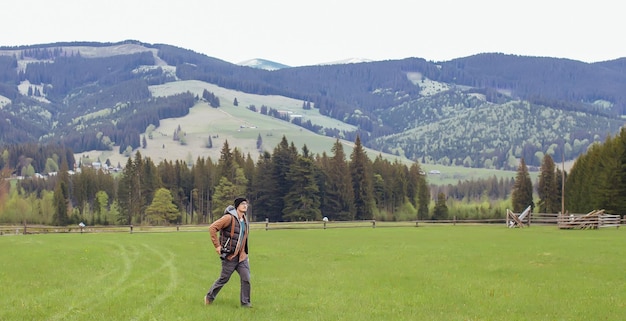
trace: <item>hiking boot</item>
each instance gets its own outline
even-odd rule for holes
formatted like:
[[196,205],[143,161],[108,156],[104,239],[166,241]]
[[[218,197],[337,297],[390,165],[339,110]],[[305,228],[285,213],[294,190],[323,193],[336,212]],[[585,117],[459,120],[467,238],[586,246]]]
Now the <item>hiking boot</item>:
[[205,305],[210,305],[212,302],[212,300],[206,295],[205,294],[204,301]]
[[245,303],[247,304],[242,304],[241,307],[246,308],[252,308],[252,305],[249,303]]

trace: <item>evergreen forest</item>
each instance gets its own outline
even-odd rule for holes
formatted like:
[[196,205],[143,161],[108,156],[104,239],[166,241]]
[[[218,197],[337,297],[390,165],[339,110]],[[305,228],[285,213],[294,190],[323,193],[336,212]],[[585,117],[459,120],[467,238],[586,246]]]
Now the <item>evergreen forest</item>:
[[[82,165],[78,171],[70,170],[69,151],[56,147],[34,149],[32,145],[2,150],[1,158],[3,167],[0,185],[0,224],[41,224],[61,226],[83,222],[90,225],[156,225],[209,223],[219,217],[236,196],[246,196],[251,202],[249,213],[253,221],[305,221],[320,220],[324,217],[339,221],[376,219],[386,221],[466,219],[502,218],[507,208],[519,213],[530,204],[539,213],[559,213],[564,209],[570,213],[585,213],[599,208],[623,216],[626,211],[626,202],[622,196],[626,194],[626,129],[622,129],[619,134],[595,145],[577,160],[569,173],[560,170],[550,155],[544,156],[537,182],[533,183],[522,157],[514,180],[492,179],[460,182],[456,185],[434,186],[428,184],[427,176],[416,162],[409,166],[396,161],[392,162],[379,156],[372,160],[364,151],[358,136],[351,155],[345,154],[341,143],[337,140],[329,154],[313,155],[305,145],[299,149],[284,136],[272,152],[265,152],[257,161],[224,143],[218,160],[198,158],[192,165],[181,161],[165,161],[158,164],[136,152],[127,162],[119,174]],[[18,164],[27,170],[44,159],[44,166],[57,171],[53,176],[11,179],[9,164]],[[37,152],[30,157],[24,154]]]
[[[90,225],[155,225],[208,223],[219,217],[236,196],[246,196],[251,202],[249,214],[253,220],[290,221],[321,220],[323,216],[331,220],[408,220],[428,217],[430,194],[425,175],[416,162],[410,166],[378,157],[372,161],[365,153],[358,137],[352,155],[346,155],[338,139],[332,148],[332,154],[313,155],[304,145],[300,150],[284,136],[272,153],[266,152],[255,163],[250,155],[242,155],[237,148],[231,149],[226,141],[217,160],[199,158],[192,164],[178,160],[155,163],[149,158],[144,158],[139,151],[130,157],[120,173],[114,173],[84,165],[77,165],[80,170],[69,170],[72,164],[67,156],[57,157],[63,150],[52,149],[38,150],[31,145],[4,149],[2,153],[3,177],[0,193],[0,223],[27,224],[44,224],[62,226],[83,222]],[[30,171],[36,159],[44,159],[51,170],[48,175],[39,177],[35,175],[21,179],[12,178],[9,164],[20,164],[22,171]],[[40,154],[28,157],[23,154],[42,150]]]

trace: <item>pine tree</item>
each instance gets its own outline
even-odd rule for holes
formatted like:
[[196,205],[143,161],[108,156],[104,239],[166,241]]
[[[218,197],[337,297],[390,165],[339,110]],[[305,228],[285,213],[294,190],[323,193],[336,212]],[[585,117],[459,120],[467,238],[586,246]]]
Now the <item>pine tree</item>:
[[[207,215],[208,216],[211,210],[211,203],[210,199],[214,186],[216,171],[215,166],[210,158],[206,159],[200,157],[197,160],[195,165],[192,170],[193,182],[193,186],[197,191],[198,196],[194,198],[196,208],[201,215],[197,220],[200,223],[205,223],[209,222]],[[193,223],[193,216],[192,221]]]
[[585,207],[583,205],[585,201],[584,197],[587,196],[583,191],[586,182],[584,173],[587,169],[586,165],[588,156],[584,154],[579,156],[579,157],[573,165],[565,182],[565,201],[564,199],[566,211],[582,213]]
[[390,177],[387,172],[388,172],[387,163],[382,157],[379,153],[372,164],[372,171],[373,175],[372,180],[372,186],[373,196],[376,207],[380,212],[384,212],[388,210],[390,195],[390,191],[388,187],[388,183],[385,181],[385,177]]
[[134,178],[135,174],[135,168],[131,158],[128,158],[126,165],[122,173],[118,186],[118,195],[117,193],[118,204],[120,208],[120,214],[121,216],[118,220],[119,223],[128,225],[133,223],[133,216],[135,209],[133,205],[133,190],[138,188],[135,184]]
[[418,192],[418,182],[422,172],[420,166],[416,163],[412,163],[409,169],[406,194],[407,192],[407,197],[410,203],[416,208],[418,207],[418,200],[417,196]]
[[138,150],[135,154],[135,157],[133,163],[134,170],[133,183],[134,188],[131,193],[133,205],[132,204],[133,211],[133,215],[134,219],[141,224],[145,217],[145,208],[147,207],[148,203],[144,196],[145,189],[144,184],[144,165],[143,158],[140,152]]
[[65,157],[63,157],[61,167],[53,196],[55,209],[53,216],[53,224],[61,226],[64,226],[70,223],[70,215],[72,211],[71,207],[70,196],[72,192],[70,188],[70,179],[68,171],[68,163]]
[[69,223],[68,204],[69,202],[67,196],[68,192],[66,184],[61,179],[57,184],[53,195],[54,207],[54,212],[52,221],[53,225],[60,226],[64,226]]
[[618,213],[622,207],[624,197],[623,190],[620,186],[622,181],[620,174],[622,170],[623,145],[619,142],[619,136],[612,138],[608,138],[602,146],[598,148],[599,152],[595,168],[597,180],[593,195],[597,201],[595,209],[604,209],[608,213]]
[[95,224],[102,224],[104,223],[101,218],[104,218],[106,221],[106,213],[109,200],[109,195],[105,192],[101,190],[96,193],[96,196],[94,202],[93,210],[95,213],[97,217],[95,221]]
[[352,153],[350,157],[350,164],[349,166],[354,196],[355,210],[355,218],[359,220],[367,220],[373,218],[373,204],[372,181],[369,160],[361,144],[360,137],[356,136],[355,145]]
[[561,171],[557,166],[556,171],[556,176],[555,176],[557,195],[557,199],[556,197],[558,210],[559,213],[563,213],[565,212],[563,208],[563,191],[564,185],[563,183],[566,178],[567,177],[563,177],[564,173],[565,172]]
[[345,154],[341,142],[337,139],[331,150],[333,153],[333,157],[329,158],[327,166],[324,170],[326,175],[324,183],[325,185],[324,205],[323,209],[324,215],[333,220],[353,220],[355,216],[354,201],[354,192],[352,188],[351,176]]
[[163,184],[160,177],[159,177],[157,168],[150,158],[145,158],[141,167],[142,171],[141,176],[142,178],[140,182],[141,190],[141,201],[143,205],[141,210],[142,220],[143,222],[143,216],[145,216],[145,209],[152,201],[154,197],[157,190],[163,187]]
[[430,201],[430,192],[425,174],[422,170],[418,163],[413,163],[409,169],[409,177],[407,183],[407,196],[414,207],[417,208],[417,219],[428,219],[428,208]]
[[276,183],[272,178],[273,176],[273,164],[269,152],[264,152],[259,158],[257,162],[251,190],[249,194],[250,200],[253,205],[252,209],[256,218],[264,220],[265,218],[269,219],[276,220],[274,209],[277,208],[278,199],[276,197],[278,190]]
[[319,189],[314,174],[314,163],[310,158],[303,156],[299,156],[295,162],[291,166],[287,174],[286,178],[291,187],[284,200],[284,208],[282,212],[284,221],[291,221],[321,220],[320,201]]
[[392,209],[392,213],[396,213],[396,212],[405,202],[407,198],[407,193],[406,195],[407,188],[408,168],[403,164],[396,160],[393,164],[392,167],[393,174],[394,176],[392,188],[392,200],[393,204]]
[[430,189],[426,180],[426,175],[421,175],[418,181],[418,203],[419,201],[418,210],[418,219],[427,219],[429,215],[429,210],[428,210],[430,203]]
[[215,188],[215,192],[213,196],[213,216],[217,218],[221,217],[228,205],[232,205],[233,200],[241,195],[235,184],[234,184],[225,177],[221,176],[218,183]]
[[[619,151],[618,157],[620,161],[620,167],[616,174],[619,178],[618,184],[616,187],[618,195],[626,195],[626,128],[623,127],[617,137],[619,147],[618,151]],[[626,198],[622,196],[616,204],[616,212],[621,214],[622,220],[626,215]]]
[[263,142],[262,138],[260,134],[260,132],[257,137],[256,144],[256,146],[257,150],[261,151],[262,150]]
[[435,220],[443,220],[448,219],[448,208],[446,204],[446,196],[443,192],[439,192],[441,193],[438,193],[436,204],[434,210],[432,219]]
[[243,154],[239,148],[235,147],[232,152],[233,162],[236,164],[237,168],[243,168],[245,165],[245,158]]
[[533,196],[533,190],[532,183],[527,167],[525,163],[524,158],[521,158],[518,168],[512,193],[512,200],[513,212],[520,213],[524,210],[529,206],[534,207]]
[[274,150],[272,156],[272,179],[276,185],[276,194],[272,196],[275,198],[271,204],[272,208],[268,209],[272,214],[268,217],[273,221],[278,221],[282,220],[282,211],[284,207],[285,196],[288,194],[291,188],[289,180],[287,178],[287,174],[291,166],[295,161],[298,155],[297,150],[293,148],[293,144],[290,146],[285,136],[283,136],[281,141]]
[[550,155],[545,155],[542,162],[537,188],[537,192],[539,197],[538,210],[541,213],[555,213],[559,212],[560,206],[558,203],[558,194],[555,169],[554,161]]
[[11,169],[7,167],[0,166],[0,213],[2,213],[4,209],[5,203],[8,197],[9,193],[9,188],[10,186],[8,178],[11,176]]
[[220,157],[218,161],[218,173],[219,171],[218,177],[224,177],[233,183],[236,170],[235,160],[231,151],[227,139],[224,143],[222,148],[220,152]]
[[372,182],[372,194],[376,208],[380,212],[384,211],[385,207],[384,201],[386,196],[385,193],[385,183],[383,178],[381,174],[377,173],[373,173]]
[[243,168],[237,167],[235,177],[233,182],[236,188],[236,193],[233,197],[233,199],[238,196],[246,195],[247,193],[248,180],[246,176]]
[[173,223],[177,220],[178,214],[178,210],[175,204],[172,203],[173,198],[170,191],[164,188],[159,188],[155,193],[154,198],[151,203],[146,209],[146,220],[152,224]]

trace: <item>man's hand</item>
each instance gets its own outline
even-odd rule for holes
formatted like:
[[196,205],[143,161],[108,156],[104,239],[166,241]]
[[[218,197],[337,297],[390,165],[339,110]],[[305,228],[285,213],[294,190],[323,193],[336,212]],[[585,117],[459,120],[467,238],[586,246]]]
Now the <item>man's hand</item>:
[[218,255],[221,255],[221,245],[220,245],[215,248],[215,249]]

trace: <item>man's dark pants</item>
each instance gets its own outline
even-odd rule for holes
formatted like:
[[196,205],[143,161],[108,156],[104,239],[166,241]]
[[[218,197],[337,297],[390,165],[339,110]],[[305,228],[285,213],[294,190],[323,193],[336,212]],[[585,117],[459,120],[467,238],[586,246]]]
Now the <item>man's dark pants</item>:
[[220,277],[216,280],[206,295],[212,302],[224,285],[228,282],[234,271],[237,271],[240,277],[241,284],[240,291],[240,303],[243,305],[250,305],[250,299],[251,288],[250,283],[250,271],[248,258],[241,262],[239,262],[239,257],[236,257],[231,260],[222,259],[222,268]]

